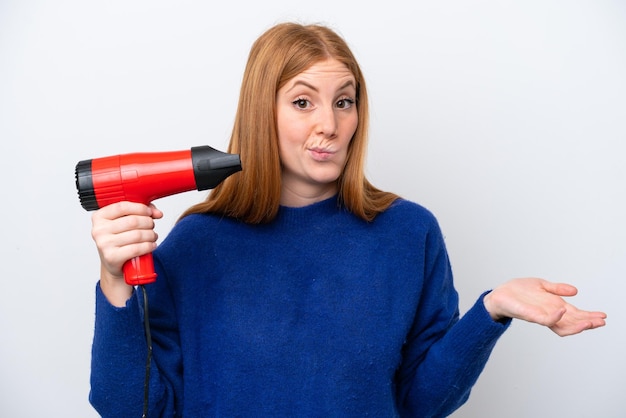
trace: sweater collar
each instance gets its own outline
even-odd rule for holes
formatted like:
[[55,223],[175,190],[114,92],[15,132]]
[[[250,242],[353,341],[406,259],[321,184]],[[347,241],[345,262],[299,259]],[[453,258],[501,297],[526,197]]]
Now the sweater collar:
[[280,206],[275,221],[282,224],[296,225],[304,223],[308,223],[317,218],[324,218],[336,214],[342,210],[342,206],[339,202],[338,195],[332,197],[303,207],[294,207]]

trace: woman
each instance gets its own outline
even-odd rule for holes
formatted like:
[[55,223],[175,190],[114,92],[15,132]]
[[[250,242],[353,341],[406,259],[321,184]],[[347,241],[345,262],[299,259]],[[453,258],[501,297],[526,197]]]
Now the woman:
[[541,324],[564,336],[604,325],[605,313],[581,311],[561,299],[576,294],[575,287],[533,278],[514,280],[480,296],[473,307],[461,318],[443,237],[434,216],[425,208],[373,187],[364,176],[368,118],[367,90],[359,66],[343,39],[327,27],[286,23],[272,27],[253,44],[243,79],[237,115],[228,151],[241,155],[243,171],[226,179],[201,203],[188,209],[158,249],[153,221],[163,215],[156,207],[127,202],[110,205],[94,213],[92,234],[100,254],[102,269],[96,297],[96,326],[94,334],[91,403],[104,416],[140,416],[142,407],[147,349],[142,322],[141,296],[123,281],[122,264],[129,259],[153,250],[158,280],[145,288],[149,297],[153,354],[149,390],[149,416],[401,416],[436,417],[449,415],[467,399],[496,342],[514,317]]

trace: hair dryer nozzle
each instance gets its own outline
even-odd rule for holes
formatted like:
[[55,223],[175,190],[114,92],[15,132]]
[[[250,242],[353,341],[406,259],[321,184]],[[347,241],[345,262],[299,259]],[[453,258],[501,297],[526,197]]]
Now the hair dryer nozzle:
[[209,146],[200,146],[191,148],[194,173],[197,189],[202,190],[213,189],[226,178],[235,173],[242,170],[240,158],[239,154],[232,154],[226,153],[216,150]]

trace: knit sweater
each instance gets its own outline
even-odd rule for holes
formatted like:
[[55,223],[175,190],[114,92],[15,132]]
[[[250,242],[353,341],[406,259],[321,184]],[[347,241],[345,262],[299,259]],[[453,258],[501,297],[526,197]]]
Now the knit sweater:
[[[396,417],[444,417],[463,405],[498,339],[509,325],[492,321],[480,299],[459,319],[458,299],[443,238],[435,217],[428,210],[412,202],[400,199],[371,222],[363,221],[339,206],[336,197],[301,208],[281,207],[275,221],[265,225],[251,225],[215,215],[190,215],[178,223],[154,253],[157,281],[146,286],[153,343],[149,417]],[[97,285],[90,401],[103,417],[141,417],[147,348],[143,326],[142,293],[136,292],[122,309],[110,305]]]

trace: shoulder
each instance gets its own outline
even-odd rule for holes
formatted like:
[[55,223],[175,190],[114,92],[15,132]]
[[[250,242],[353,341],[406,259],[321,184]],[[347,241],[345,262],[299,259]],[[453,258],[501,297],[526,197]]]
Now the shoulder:
[[168,235],[168,238],[177,238],[181,236],[189,237],[198,234],[198,232],[205,230],[212,227],[210,226],[216,222],[215,217],[209,215],[197,214],[192,214],[186,216],[178,221],[174,226]]
[[388,209],[383,212],[379,215],[380,219],[387,222],[407,224],[411,224],[415,223],[423,227],[433,228],[432,227],[438,228],[438,222],[436,216],[427,208],[415,202],[401,198],[399,198],[391,204]]
[[205,246],[224,233],[224,229],[232,228],[236,222],[228,218],[211,214],[192,214],[184,217],[177,222],[169,232],[163,241],[162,246],[176,246],[191,247],[199,245]]
[[431,210],[415,202],[401,198],[399,198],[383,212],[378,215],[373,222],[374,228],[388,235],[393,235],[395,239],[408,245],[411,243],[421,243],[427,246],[439,246],[443,245],[444,238],[438,220]]
[[178,231],[182,232],[202,230],[218,228],[226,228],[233,227],[241,223],[241,222],[226,216],[208,213],[198,214],[197,213],[188,215],[180,219],[175,225],[172,231]]

